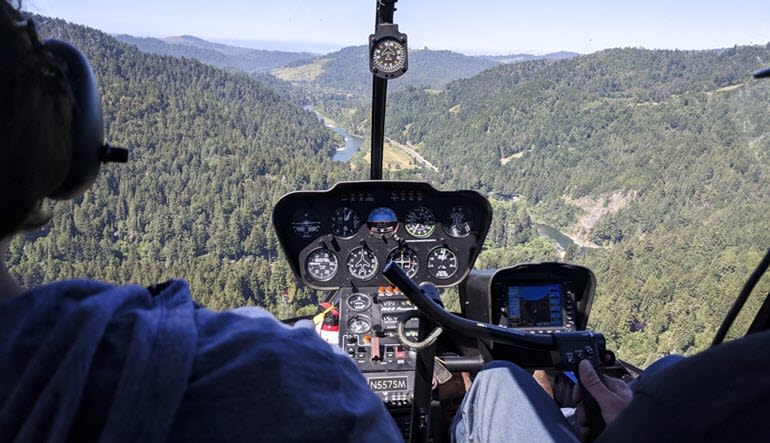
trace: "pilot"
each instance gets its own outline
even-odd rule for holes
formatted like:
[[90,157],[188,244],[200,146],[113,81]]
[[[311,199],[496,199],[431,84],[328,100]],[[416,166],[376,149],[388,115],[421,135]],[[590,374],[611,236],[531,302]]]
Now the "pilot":
[[253,308],[248,315],[213,312],[196,306],[184,281],[174,280],[147,288],[135,285],[116,286],[92,280],[61,281],[34,288],[20,286],[3,263],[12,236],[41,226],[49,220],[40,203],[47,197],[72,198],[91,183],[88,176],[79,185],[70,183],[72,171],[84,162],[81,151],[83,119],[101,118],[100,111],[83,105],[82,94],[98,97],[87,63],[79,67],[80,53],[66,43],[40,42],[34,28],[12,4],[0,0],[0,258],[0,440],[23,442],[56,441],[152,442],[167,441],[401,441],[399,430],[379,399],[372,392],[350,358],[336,352],[309,327],[286,327],[263,310]]

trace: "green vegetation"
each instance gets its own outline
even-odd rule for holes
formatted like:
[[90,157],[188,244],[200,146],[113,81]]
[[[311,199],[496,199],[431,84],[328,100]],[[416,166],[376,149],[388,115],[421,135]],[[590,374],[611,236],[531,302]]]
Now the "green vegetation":
[[90,59],[102,91],[108,138],[111,142],[131,148],[131,163],[105,167],[98,181],[80,200],[54,205],[52,225],[11,244],[10,269],[28,286],[65,278],[90,277],[117,283],[132,282],[146,285],[176,277],[189,279],[195,299],[217,310],[251,303],[264,306],[283,316],[293,316],[297,307],[314,302],[315,293],[298,287],[277,246],[271,223],[271,207],[283,194],[298,189],[325,189],[338,180],[350,178],[349,167],[329,160],[336,144],[314,115],[296,107],[247,75],[230,73],[190,60],[147,54],[95,30],[38,17],[38,26],[43,34],[68,40],[83,50]]
[[269,51],[238,47],[210,42],[191,36],[170,37],[161,39],[123,35],[116,35],[115,38],[125,43],[134,45],[142,51],[162,55],[167,55],[180,58],[191,58],[220,68],[240,70],[249,73],[265,72],[278,67],[293,63],[302,62],[315,58],[316,54],[304,52]]
[[[570,59],[501,65],[464,80],[449,81],[488,68],[480,65],[461,71],[465,59],[435,51],[414,51],[409,73],[392,84],[385,134],[401,143],[414,145],[440,171],[402,166],[389,172],[389,178],[424,179],[443,189],[470,188],[493,196],[495,218],[477,267],[499,267],[527,261],[576,260],[594,269],[599,283],[590,325],[605,333],[620,356],[642,365],[666,353],[692,353],[706,347],[749,273],[770,243],[770,112],[770,83],[749,80],[750,71],[770,64],[770,47],[744,47],[715,51],[658,51],[615,49]],[[284,317],[311,310],[316,294],[297,285],[279,251],[270,220],[272,206],[286,191],[326,188],[339,180],[365,177],[366,145],[348,166],[329,160],[338,142],[312,115],[291,103],[313,103],[341,125],[365,136],[370,105],[357,107],[371,88],[364,48],[347,48],[332,55],[312,81],[292,84],[264,74],[257,79],[192,61],[143,53],[100,32],[54,20],[38,18],[42,33],[72,41],[90,56],[102,89],[110,141],[133,149],[130,165],[107,167],[95,187],[79,200],[53,206],[54,223],[11,244],[10,269],[28,286],[68,277],[93,277],[117,283],[129,281],[145,285],[173,277],[188,278],[197,301],[216,309],[259,303]],[[573,245],[560,254],[551,241],[537,236],[532,219],[575,234],[598,246],[581,251]],[[421,56],[442,70],[421,78]],[[770,277],[757,290],[763,295],[770,291]],[[734,331],[746,328],[748,318],[742,317]],[[456,292],[446,298],[456,305]]]
[[[347,94],[367,98],[371,94],[372,76],[369,71],[368,46],[356,46],[342,49],[306,63],[294,63],[288,67],[275,70],[271,73],[284,80],[291,81],[300,86],[317,91]],[[496,66],[498,63],[449,51],[436,51],[425,49],[409,51],[409,73],[389,83],[389,90],[394,91],[412,86],[430,87],[440,89],[450,81],[462,78],[470,77],[482,71]]]
[[[612,194],[625,195],[629,201],[618,211],[597,217],[587,235],[603,249],[590,249],[578,259],[596,270],[599,284],[591,325],[606,333],[620,355],[642,364],[668,352],[692,353],[705,347],[760,254],[770,243],[770,144],[769,83],[749,80],[752,70],[770,64],[770,47],[743,47],[717,51],[653,51],[634,49],[617,49],[557,62],[532,62],[500,66],[469,79],[451,83],[440,93],[411,89],[391,95],[386,133],[393,138],[420,144],[424,157],[440,166],[441,173],[429,176],[447,188],[467,188],[504,195],[522,194],[533,217],[554,226],[575,228],[578,219],[591,215],[566,202]],[[487,251],[490,266],[523,260],[519,246]],[[500,162],[518,153],[524,154],[512,161]],[[496,208],[495,218],[505,213]]]

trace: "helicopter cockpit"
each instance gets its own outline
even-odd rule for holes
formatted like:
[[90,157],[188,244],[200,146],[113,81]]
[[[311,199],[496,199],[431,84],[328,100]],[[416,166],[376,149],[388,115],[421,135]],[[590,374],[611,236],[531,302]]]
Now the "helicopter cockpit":
[[[396,0],[377,0],[376,32],[369,37],[370,69],[373,75],[371,180],[339,183],[326,191],[297,191],[284,196],[274,207],[273,221],[281,246],[295,276],[307,287],[330,292],[329,303],[338,310],[339,331],[329,340],[353,359],[373,391],[381,398],[399,426],[406,442],[442,441],[447,436],[437,417],[441,415],[435,388],[459,371],[477,372],[487,361],[509,360],[528,370],[547,369],[557,385],[557,398],[569,406],[574,378],[555,375],[576,370],[577,363],[586,358],[606,374],[632,379],[640,370],[617,359],[607,348],[602,334],[586,330],[597,280],[589,268],[565,263],[543,263],[521,264],[499,269],[473,269],[474,263],[482,249],[492,220],[492,209],[486,198],[474,191],[440,191],[423,182],[381,180],[387,82],[408,72],[407,38],[393,21]],[[461,311],[455,314],[445,311],[437,294],[414,282],[427,282],[438,288],[458,287]],[[588,397],[585,401],[593,431],[598,432],[604,425],[597,404]]]

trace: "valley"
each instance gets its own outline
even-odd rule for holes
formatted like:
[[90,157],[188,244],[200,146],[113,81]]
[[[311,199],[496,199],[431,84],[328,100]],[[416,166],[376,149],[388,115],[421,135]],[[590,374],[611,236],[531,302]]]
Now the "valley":
[[[428,181],[440,189],[473,189],[490,198],[495,216],[478,267],[499,267],[527,261],[567,260],[592,267],[600,281],[590,325],[605,332],[613,349],[640,366],[668,353],[690,354],[705,348],[740,287],[770,241],[770,115],[770,84],[748,78],[756,67],[770,65],[770,45],[757,45],[705,51],[611,49],[585,55],[569,54],[536,59],[473,57],[447,51],[413,50],[409,72],[389,88],[386,161],[388,178]],[[25,284],[32,285],[75,276],[147,284],[184,275],[200,303],[218,310],[249,304],[264,306],[283,318],[315,312],[318,294],[297,284],[281,256],[270,220],[271,206],[285,193],[299,189],[325,189],[342,180],[365,179],[368,172],[370,79],[364,46],[347,47],[326,55],[252,50],[207,42],[190,36],[158,40],[116,36],[54,19],[38,18],[42,33],[78,44],[93,62],[102,90],[109,139],[132,150],[133,164],[105,172],[94,190],[78,201],[48,206],[56,221],[48,227],[10,245],[11,269]],[[319,112],[336,133],[303,107]],[[758,291],[770,291],[770,280],[764,279]]]

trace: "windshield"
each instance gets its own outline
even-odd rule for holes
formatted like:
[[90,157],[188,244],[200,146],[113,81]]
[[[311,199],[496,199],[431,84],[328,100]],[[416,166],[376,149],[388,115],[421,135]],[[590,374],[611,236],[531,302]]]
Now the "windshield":
[[[770,4],[765,1],[709,2],[640,2],[630,5],[601,2],[486,2],[472,6],[458,1],[400,0],[394,20],[409,38],[409,70],[388,85],[384,162],[384,178],[428,181],[439,189],[476,190],[490,200],[495,218],[475,268],[497,268],[534,260],[583,263],[597,274],[598,287],[589,326],[604,333],[618,355],[642,366],[667,353],[691,354],[707,347],[740,288],[770,243],[770,81],[752,80],[751,72],[770,65]],[[322,294],[297,283],[278,245],[270,211],[281,196],[295,190],[327,189],[337,182],[369,178],[372,75],[369,69],[368,35],[374,32],[374,1],[68,2],[37,0],[22,4],[36,19],[41,34],[71,41],[89,57],[101,88],[108,140],[131,150],[132,163],[104,170],[95,186],[79,200],[48,206],[54,223],[10,244],[10,269],[27,287],[71,277],[91,277],[117,283],[131,281],[147,285],[170,278],[186,277],[198,302],[216,310],[257,304],[284,318],[315,313]],[[312,214],[299,214],[292,224],[313,232]],[[446,291],[445,304],[459,310],[455,289]],[[740,319],[735,330],[745,330],[754,313]],[[770,289],[766,277],[755,292],[763,297]],[[342,233],[349,219],[343,211],[336,220]],[[746,306],[757,311],[761,297]]]

